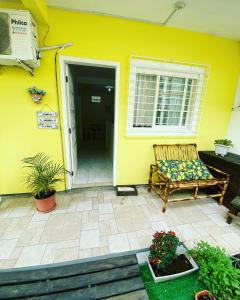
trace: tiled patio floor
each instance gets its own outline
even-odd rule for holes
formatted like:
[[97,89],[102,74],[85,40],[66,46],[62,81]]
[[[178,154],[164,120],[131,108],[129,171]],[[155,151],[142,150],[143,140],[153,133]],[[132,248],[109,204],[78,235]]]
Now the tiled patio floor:
[[240,226],[233,223],[229,226],[225,220],[227,209],[211,199],[174,203],[170,203],[165,214],[161,213],[161,200],[153,193],[148,193],[146,187],[138,187],[139,196],[130,197],[116,197],[115,191],[107,189],[82,191],[76,193],[58,194],[57,209],[49,214],[37,213],[33,200],[28,197],[3,199],[0,208],[0,268],[19,267],[59,262],[95,256],[147,247],[150,245],[153,232],[157,230],[168,229],[174,230],[187,246],[192,247],[195,241],[204,240],[214,245],[224,247],[229,254],[240,253]]

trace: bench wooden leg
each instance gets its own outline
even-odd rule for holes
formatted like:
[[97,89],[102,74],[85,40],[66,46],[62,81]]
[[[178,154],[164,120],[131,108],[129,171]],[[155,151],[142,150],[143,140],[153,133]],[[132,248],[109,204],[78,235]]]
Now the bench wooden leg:
[[236,216],[238,215],[238,209],[234,207],[231,207],[231,208],[227,216],[227,218],[226,222],[229,224],[231,224],[233,219],[231,215],[229,215],[229,213]]
[[167,207],[169,192],[168,187],[165,187],[164,191],[163,204],[162,212],[165,213]]
[[152,182],[152,172],[153,174],[152,170],[152,166],[150,166],[149,177],[148,188],[148,192],[151,192],[152,186],[151,188]]
[[227,216],[227,218],[226,222],[229,224],[233,223],[232,222],[232,217],[231,216]]
[[219,200],[219,205],[222,205],[224,197],[228,184],[228,183],[229,182],[225,183],[222,191],[222,195]]

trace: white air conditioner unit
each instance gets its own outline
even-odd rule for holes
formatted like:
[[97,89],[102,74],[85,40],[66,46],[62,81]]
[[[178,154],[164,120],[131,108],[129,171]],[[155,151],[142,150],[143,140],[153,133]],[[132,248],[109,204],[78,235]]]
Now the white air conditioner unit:
[[38,52],[37,28],[36,24],[29,11],[8,9],[0,9],[0,65],[19,65],[28,67],[33,68],[38,67],[40,63]]

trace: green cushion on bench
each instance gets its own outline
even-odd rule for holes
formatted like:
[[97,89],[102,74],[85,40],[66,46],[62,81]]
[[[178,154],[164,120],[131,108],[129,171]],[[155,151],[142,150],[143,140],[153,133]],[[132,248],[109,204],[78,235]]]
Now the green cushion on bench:
[[189,161],[185,160],[159,160],[159,167],[162,172],[172,181],[183,181],[198,180],[202,180],[213,179],[213,177],[208,170],[204,164],[201,160],[193,160]]

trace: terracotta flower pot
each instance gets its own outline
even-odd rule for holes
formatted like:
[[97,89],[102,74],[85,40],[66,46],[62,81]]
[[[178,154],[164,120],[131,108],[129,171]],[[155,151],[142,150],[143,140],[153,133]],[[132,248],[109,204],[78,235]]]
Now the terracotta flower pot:
[[39,212],[43,212],[46,213],[51,211],[55,209],[56,205],[56,194],[54,193],[53,195],[45,199],[37,199],[35,198],[37,209]]
[[38,104],[42,102],[41,101],[43,96],[42,94],[31,94],[31,96],[34,102]]
[[[201,296],[205,296],[208,295],[209,297],[209,291],[207,290],[202,290],[204,291],[197,292],[195,295],[195,300],[199,300],[200,295]],[[216,300],[215,297],[212,296],[212,300]]]

